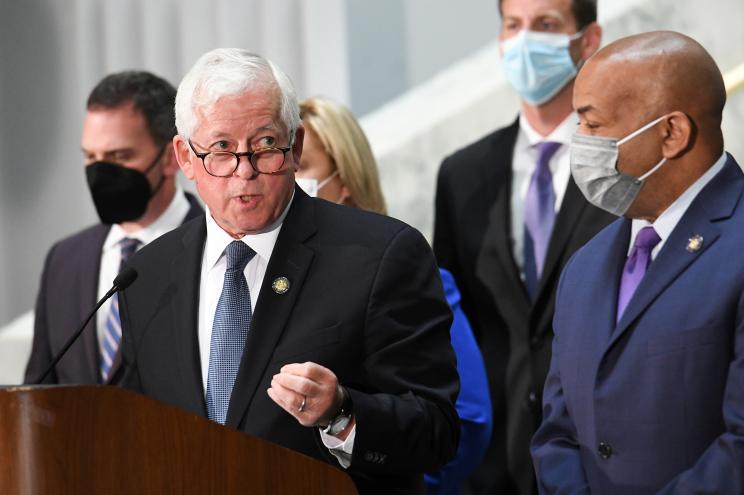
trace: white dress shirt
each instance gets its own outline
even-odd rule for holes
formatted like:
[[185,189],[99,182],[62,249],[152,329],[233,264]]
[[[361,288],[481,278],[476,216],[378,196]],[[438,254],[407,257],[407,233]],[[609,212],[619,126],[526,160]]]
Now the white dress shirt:
[[[177,186],[174,196],[166,210],[152,223],[146,227],[133,232],[127,233],[117,224],[112,225],[102,247],[102,254],[99,270],[98,291],[97,289],[98,299],[102,298],[112,286],[114,278],[118,275],[121,261],[121,247],[118,243],[125,238],[134,238],[140,241],[139,249],[164,234],[180,226],[188,213],[190,206],[182,188]],[[96,315],[97,333],[99,345],[99,352],[102,352],[102,345],[105,335],[105,323],[109,313],[112,299],[105,302]]]
[[536,145],[541,142],[549,141],[563,144],[549,160],[549,165],[552,175],[555,198],[555,208],[556,214],[560,209],[570,177],[569,146],[572,136],[576,130],[579,120],[575,113],[571,113],[549,136],[543,136],[534,129],[522,114],[519,118],[519,129],[512,159],[511,220],[512,252],[518,268],[523,279],[524,257],[523,251],[524,239],[524,205],[532,176],[536,168],[539,154]]
[[[232,242],[236,240],[221,228],[211,216],[211,212],[207,209],[206,214],[207,236],[202,259],[200,286],[198,332],[200,359],[204,394],[207,388],[212,329],[217,306],[222,291],[227,264],[225,249]],[[294,195],[278,220],[261,233],[246,235],[240,239],[257,253],[245,267],[244,274],[250,293],[252,312],[256,311],[260,291],[269,261],[282,226],[293,200]],[[356,428],[356,424],[345,441],[320,432],[321,440],[345,469],[350,465]]]
[[[651,260],[655,259],[665,243],[684,214],[694,200],[700,192],[722,169],[726,162],[726,152],[699,178],[682,194],[657,218],[653,224],[645,220],[637,219],[632,219],[631,234],[628,249],[628,255],[629,255],[638,233],[643,227],[652,226],[661,240],[654,248],[651,253]],[[665,164],[662,166],[669,166],[669,164]]]

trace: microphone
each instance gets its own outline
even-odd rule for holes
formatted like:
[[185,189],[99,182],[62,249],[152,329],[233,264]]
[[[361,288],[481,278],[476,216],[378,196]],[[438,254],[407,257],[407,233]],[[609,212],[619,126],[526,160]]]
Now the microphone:
[[97,303],[78,330],[69,338],[60,352],[55,357],[40,378],[34,383],[38,385],[42,383],[59,361],[66,353],[71,346],[79,337],[82,333],[84,329],[103,303],[116,293],[129,287],[136,279],[138,275],[137,271],[131,267],[127,267],[114,279],[112,287]]

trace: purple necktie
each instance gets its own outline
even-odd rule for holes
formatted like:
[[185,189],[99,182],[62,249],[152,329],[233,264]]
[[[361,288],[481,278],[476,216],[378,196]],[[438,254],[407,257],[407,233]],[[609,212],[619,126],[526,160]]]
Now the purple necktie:
[[544,266],[545,257],[555,218],[555,196],[552,175],[549,165],[550,160],[562,144],[557,142],[540,142],[535,146],[538,151],[538,160],[527,191],[524,212],[525,235],[524,250],[524,265],[525,281],[529,294],[533,295]]
[[651,225],[641,229],[637,235],[632,249],[624,267],[620,284],[617,309],[617,322],[621,318],[630,300],[640,283],[651,261],[651,252],[661,239]]

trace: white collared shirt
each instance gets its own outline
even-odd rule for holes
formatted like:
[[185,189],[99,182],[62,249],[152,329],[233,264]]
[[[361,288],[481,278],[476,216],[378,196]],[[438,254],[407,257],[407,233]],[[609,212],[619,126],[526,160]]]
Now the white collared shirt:
[[638,233],[643,227],[652,226],[660,238],[660,242],[655,246],[651,253],[651,260],[655,259],[665,243],[688,208],[700,192],[723,168],[726,162],[726,152],[700,177],[663,212],[653,223],[640,219],[632,219],[631,234],[627,253],[629,255]]
[[523,279],[524,257],[523,251],[524,239],[524,206],[530,181],[537,165],[538,155],[537,144],[545,141],[558,142],[562,144],[549,161],[549,166],[552,174],[555,197],[555,208],[556,214],[560,209],[570,177],[569,144],[579,122],[577,114],[572,112],[549,136],[542,136],[532,127],[524,116],[520,114],[519,121],[519,129],[512,159],[512,186],[510,199],[512,251],[516,263]]
[[[177,185],[174,196],[166,210],[151,224],[134,232],[126,232],[117,224],[112,225],[102,247],[102,251],[97,292],[98,299],[102,298],[111,287],[114,279],[118,275],[121,261],[121,247],[119,243],[125,238],[134,238],[140,241],[139,249],[164,234],[180,226],[188,213],[190,206],[182,188]],[[102,305],[96,316],[97,334],[99,345],[99,352],[102,352],[102,345],[105,335],[105,323],[109,313],[111,304],[111,298]]]

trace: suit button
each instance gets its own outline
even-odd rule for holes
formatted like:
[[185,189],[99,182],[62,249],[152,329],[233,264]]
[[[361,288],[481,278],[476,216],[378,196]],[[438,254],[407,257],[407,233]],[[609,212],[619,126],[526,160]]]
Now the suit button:
[[612,454],[612,447],[608,444],[604,442],[600,442],[598,446],[598,452],[601,457],[606,460],[610,458]]
[[541,339],[537,336],[533,336],[530,340],[530,346],[533,351],[538,349],[540,347],[541,343]]
[[529,411],[533,413],[539,413],[541,405],[537,393],[532,389],[525,400],[525,408]]

